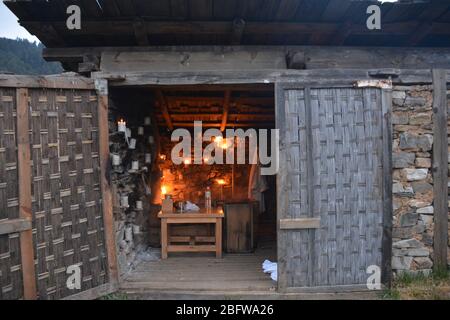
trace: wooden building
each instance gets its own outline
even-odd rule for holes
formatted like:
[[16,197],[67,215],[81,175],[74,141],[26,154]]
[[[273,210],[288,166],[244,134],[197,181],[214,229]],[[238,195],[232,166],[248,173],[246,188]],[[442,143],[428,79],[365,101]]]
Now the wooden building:
[[[377,1],[321,0],[109,0],[39,1],[3,0],[25,28],[45,43],[44,59],[61,62],[66,70],[79,73],[40,77],[0,75],[0,299],[22,299],[94,298],[119,289],[156,295],[175,293],[247,294],[276,295],[305,292],[365,291],[370,274],[380,269],[382,283],[389,286],[393,273],[448,267],[448,83],[450,79],[450,4],[445,1],[404,1],[381,4]],[[178,200],[202,200],[201,194],[210,180],[217,203],[244,198],[248,167],[214,167],[205,175],[205,167],[188,164],[176,167],[169,163],[170,133],[176,128],[191,128],[194,121],[202,121],[206,128],[279,129],[279,170],[270,185],[267,224],[258,223],[254,233],[267,237],[275,234],[276,247],[242,255],[228,254],[221,261],[207,256],[188,255],[133,265],[139,245],[159,244],[158,212],[164,187]],[[67,7],[73,3],[82,9],[81,30],[67,29]],[[369,30],[366,24],[370,4],[381,7],[381,30]],[[278,282],[273,282],[261,271],[261,264],[266,257],[278,261]],[[211,241],[211,237],[198,234],[186,238],[181,229],[171,235],[189,249],[195,241]],[[117,134],[117,121],[124,119],[132,130],[128,138],[138,145],[131,151],[122,134]],[[75,265],[81,269],[81,289],[66,285]],[[247,206],[246,227],[253,219]],[[127,167],[134,161],[142,164],[135,169]],[[115,154],[122,162],[112,163]]]

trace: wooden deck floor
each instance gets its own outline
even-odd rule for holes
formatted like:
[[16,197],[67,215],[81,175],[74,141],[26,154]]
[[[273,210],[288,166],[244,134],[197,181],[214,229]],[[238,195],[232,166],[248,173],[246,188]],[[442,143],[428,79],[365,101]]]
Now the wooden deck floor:
[[223,259],[217,259],[213,256],[206,254],[171,254],[167,260],[141,263],[122,280],[121,287],[124,291],[136,292],[149,290],[168,291],[188,291],[192,292],[213,291],[225,291],[244,292],[248,291],[267,292],[276,292],[276,283],[270,279],[270,275],[262,273],[262,264],[265,259],[276,261],[276,251],[274,245],[260,247],[254,254],[224,254]]

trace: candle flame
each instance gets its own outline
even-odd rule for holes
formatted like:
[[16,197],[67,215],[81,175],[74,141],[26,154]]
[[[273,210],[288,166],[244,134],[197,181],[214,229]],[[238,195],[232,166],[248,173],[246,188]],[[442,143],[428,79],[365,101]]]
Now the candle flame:
[[218,179],[217,182],[219,185],[225,185],[226,183],[224,179]]
[[167,193],[167,187],[166,186],[162,186],[161,189],[162,196],[163,194],[165,196]]

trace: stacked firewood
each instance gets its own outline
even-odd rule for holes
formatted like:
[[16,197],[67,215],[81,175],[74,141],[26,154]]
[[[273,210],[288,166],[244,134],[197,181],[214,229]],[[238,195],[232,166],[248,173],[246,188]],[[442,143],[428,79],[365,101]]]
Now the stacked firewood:
[[154,151],[154,144],[153,133],[150,118],[138,119],[117,120],[117,116],[111,115],[110,124],[111,183],[112,188],[115,218],[117,252],[120,271],[124,273],[131,268],[138,252],[147,249],[148,216],[144,213],[149,210],[149,198],[151,194],[150,183],[150,174]]

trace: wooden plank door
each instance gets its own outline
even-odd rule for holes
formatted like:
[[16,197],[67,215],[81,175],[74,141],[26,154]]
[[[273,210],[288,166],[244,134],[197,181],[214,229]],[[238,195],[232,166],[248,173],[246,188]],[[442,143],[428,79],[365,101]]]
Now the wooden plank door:
[[383,268],[382,248],[384,233],[383,223],[388,224],[384,216],[384,184],[383,165],[386,161],[383,154],[383,129],[386,125],[383,115],[382,90],[378,88],[324,87],[313,87],[278,84],[277,89],[277,126],[280,130],[280,172],[278,176],[278,202],[279,230],[278,235],[279,289],[283,291],[295,290],[299,288],[347,288],[357,285],[365,286],[368,276],[367,267],[374,265]]
[[[112,207],[106,167],[109,160],[108,125],[108,98],[105,92],[95,91],[94,82],[77,78],[53,78],[49,81],[44,77],[38,79],[12,76],[0,79],[0,298],[11,299],[30,299],[95,298],[116,289],[118,280],[113,227]],[[77,274],[76,268],[80,271],[80,288],[68,286],[69,276]]]

